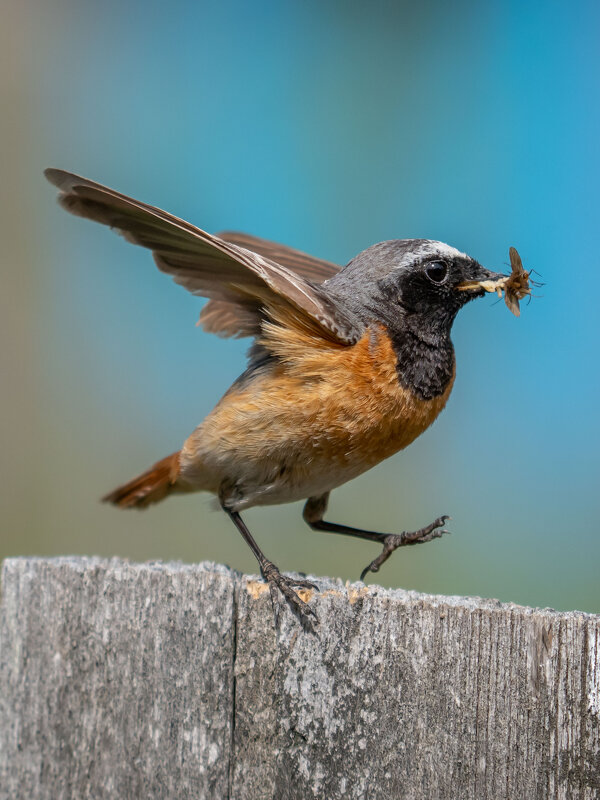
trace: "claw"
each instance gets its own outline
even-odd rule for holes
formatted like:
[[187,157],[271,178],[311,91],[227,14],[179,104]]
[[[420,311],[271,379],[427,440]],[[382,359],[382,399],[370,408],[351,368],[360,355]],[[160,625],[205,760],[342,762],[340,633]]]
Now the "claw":
[[318,587],[310,581],[281,574],[278,568],[271,562],[265,561],[261,566],[261,571],[264,579],[268,582],[271,598],[275,610],[276,622],[278,615],[278,602],[277,589],[284,596],[294,611],[304,623],[311,625],[311,616],[315,622],[319,622],[316,612],[296,594],[292,587],[296,587],[318,591]]
[[400,534],[390,534],[383,539],[383,548],[381,554],[370,563],[361,573],[360,580],[363,581],[368,572],[377,573],[381,566],[398,547],[423,543],[428,542],[450,532],[445,529],[440,530],[445,523],[450,517],[447,515],[443,515],[427,526],[414,532],[403,532]]

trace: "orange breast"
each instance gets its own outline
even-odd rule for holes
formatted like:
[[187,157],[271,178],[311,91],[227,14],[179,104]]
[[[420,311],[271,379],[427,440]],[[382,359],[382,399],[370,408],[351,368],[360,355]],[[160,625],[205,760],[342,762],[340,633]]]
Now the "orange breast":
[[[301,498],[313,491],[313,484],[325,491],[352,478],[408,445],[430,425],[444,407],[452,387],[452,380],[443,395],[424,401],[399,384],[395,353],[384,328],[369,329],[355,346],[332,345],[300,330],[267,324],[262,343],[280,359],[269,371],[239,389],[234,388],[227,394],[186,443],[182,455],[183,462],[200,462],[216,476],[232,478],[232,472],[239,468],[247,480],[255,473],[257,484],[285,483],[291,492]],[[263,502],[283,502],[267,499]]]

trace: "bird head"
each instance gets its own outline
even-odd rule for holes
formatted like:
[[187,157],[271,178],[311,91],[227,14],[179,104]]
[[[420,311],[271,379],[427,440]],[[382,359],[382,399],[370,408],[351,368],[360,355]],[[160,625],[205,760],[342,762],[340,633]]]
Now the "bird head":
[[380,322],[393,332],[409,328],[424,339],[448,336],[457,313],[469,301],[503,285],[509,277],[486,269],[473,258],[442,242],[418,239],[382,241],[359,254],[339,273],[327,282],[327,289],[344,300],[354,314],[368,324]]

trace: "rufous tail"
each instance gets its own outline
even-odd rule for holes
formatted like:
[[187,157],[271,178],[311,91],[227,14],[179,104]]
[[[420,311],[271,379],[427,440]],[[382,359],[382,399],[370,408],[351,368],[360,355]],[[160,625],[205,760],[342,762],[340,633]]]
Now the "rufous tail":
[[142,508],[162,500],[176,488],[176,483],[179,472],[179,450],[156,463],[148,470],[132,480],[120,486],[102,498],[102,502],[109,502],[121,508]]

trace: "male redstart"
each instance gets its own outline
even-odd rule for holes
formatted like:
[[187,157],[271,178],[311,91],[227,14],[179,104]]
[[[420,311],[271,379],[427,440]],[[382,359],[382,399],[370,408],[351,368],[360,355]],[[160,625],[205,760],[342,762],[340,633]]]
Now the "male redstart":
[[[293,587],[316,588],[309,581],[285,576],[264,556],[239,514],[248,507],[306,500],[303,517],[313,529],[358,537],[380,543],[384,550],[361,573],[376,572],[397,547],[430,541],[444,534],[445,515],[413,533],[384,534],[324,521],[330,491],[405,447],[430,426],[446,404],[455,377],[455,357],[449,331],[460,307],[488,291],[506,289],[507,304],[509,277],[488,271],[472,258],[441,242],[419,239],[390,240],[373,245],[355,257],[344,268],[272,242],[236,232],[211,235],[163,211],[68,172],[48,168],[44,174],[60,191],[60,204],[71,213],[111,226],[129,241],[152,250],[157,266],[194,294],[210,298],[198,320],[204,330],[223,336],[254,337],[247,368],[179,450],[103,498],[122,508],[143,508],[177,492],[206,491],[214,494],[251,549],[275,600],[278,588],[302,619],[315,614]],[[516,300],[527,293],[527,274],[525,280]]]

